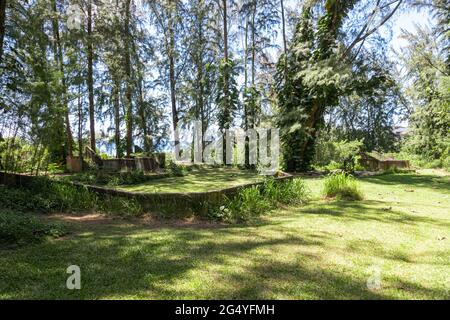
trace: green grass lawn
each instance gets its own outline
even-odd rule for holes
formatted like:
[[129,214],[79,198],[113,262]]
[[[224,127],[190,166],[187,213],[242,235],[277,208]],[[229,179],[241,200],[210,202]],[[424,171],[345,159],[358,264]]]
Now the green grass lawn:
[[189,172],[185,176],[179,177],[172,177],[152,180],[141,184],[127,185],[118,186],[117,189],[126,191],[148,193],[154,193],[159,192],[164,193],[197,192],[212,191],[260,181],[263,181],[263,176],[251,171],[245,171],[233,168],[197,168]]
[[[160,222],[139,220],[134,221],[112,220],[105,217],[97,217],[72,221],[73,234],[66,238],[12,250],[0,250],[0,298],[37,299],[41,298],[96,299],[210,299],[214,298],[239,299],[450,299],[450,177],[436,174],[430,175],[401,174],[364,178],[361,183],[366,200],[360,202],[330,201],[319,199],[322,179],[312,179],[307,181],[316,198],[308,206],[288,208],[272,213],[260,221],[245,225],[213,225],[205,223]],[[82,290],[70,291],[65,288],[67,267],[73,264],[80,265],[82,274]],[[372,291],[367,288],[366,281],[378,267],[381,277],[380,288]],[[64,219],[60,216],[51,219]]]

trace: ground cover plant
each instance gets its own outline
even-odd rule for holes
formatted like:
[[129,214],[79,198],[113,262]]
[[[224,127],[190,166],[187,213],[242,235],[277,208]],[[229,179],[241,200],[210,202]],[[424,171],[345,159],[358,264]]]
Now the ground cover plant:
[[41,242],[47,237],[59,238],[69,232],[64,224],[52,222],[47,224],[36,217],[13,211],[2,209],[0,209],[0,248],[2,247],[14,245],[23,245],[33,243]]

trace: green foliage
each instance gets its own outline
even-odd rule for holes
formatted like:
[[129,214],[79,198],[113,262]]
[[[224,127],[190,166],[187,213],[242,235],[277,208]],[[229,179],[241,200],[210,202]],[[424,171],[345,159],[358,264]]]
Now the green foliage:
[[170,175],[177,177],[181,177],[186,175],[186,170],[183,166],[177,165],[174,161],[170,161],[169,166],[168,164],[167,169]]
[[299,179],[294,179],[287,181],[279,182],[272,178],[269,178],[265,183],[262,188],[264,197],[270,200],[273,205],[281,204],[290,205],[294,205],[303,204],[307,202],[309,198],[309,192],[303,180]]
[[0,209],[3,208],[25,213],[31,212],[42,213],[65,212],[76,212],[97,211],[107,213],[112,213],[122,215],[138,215],[143,212],[142,208],[137,201],[115,196],[100,195],[94,192],[90,192],[86,187],[76,186],[63,182],[56,182],[44,177],[40,178],[36,177],[31,185],[23,188],[10,188],[2,187],[0,194]]
[[250,219],[250,218],[259,216],[266,212],[271,208],[271,204],[264,196],[259,187],[254,186],[250,188],[245,188],[239,192],[239,194],[230,201],[226,207],[226,208],[230,210],[232,215],[235,220],[241,221],[245,221]]
[[405,32],[404,36],[408,39],[410,43],[403,53],[404,58],[411,84],[407,91],[407,96],[414,108],[410,121],[410,132],[402,149],[405,153],[414,154],[433,163],[440,162],[444,164],[448,163],[448,157],[450,146],[449,130],[450,126],[450,79],[450,66],[446,62],[446,56],[439,48],[444,45],[440,36],[429,31],[418,28],[417,32],[419,36]]
[[278,181],[272,178],[265,181],[264,185],[241,189],[235,197],[229,199],[227,198],[222,205],[209,208],[209,215],[211,218],[225,221],[247,221],[267,213],[281,205],[296,205],[306,203],[309,199],[309,192],[306,187],[304,181],[300,179],[294,179],[287,181]]
[[435,159],[427,157],[424,155],[417,154],[405,151],[402,151],[393,155],[395,158],[400,159],[409,160],[413,167],[429,169],[434,169],[443,168],[450,172],[450,149],[447,149],[441,156],[439,159]]
[[323,192],[326,197],[331,198],[335,198],[339,200],[343,199],[346,200],[363,200],[363,195],[360,189],[358,181],[353,177],[343,172],[339,173],[332,174],[325,179],[324,184],[324,188]]
[[330,170],[341,169],[350,171],[354,169],[363,144],[361,140],[348,141],[344,140],[342,141],[330,139],[329,136],[322,135],[318,141],[314,160],[314,164],[320,167],[324,167]]
[[95,208],[100,212],[117,215],[124,218],[140,216],[144,211],[141,205],[137,200],[119,197],[113,196],[105,196],[96,204]]
[[22,245],[39,242],[43,240],[47,237],[59,238],[67,233],[67,228],[61,224],[51,223],[51,224],[42,222],[34,217],[12,211],[6,211],[0,210],[0,244],[15,245]]
[[79,211],[88,210],[94,207],[97,199],[95,195],[91,193],[86,189],[73,186],[63,183],[55,183],[48,179],[36,177],[33,183],[29,186],[25,188],[2,188],[0,195],[1,202],[0,207],[22,212],[38,212],[42,213],[72,211]]
[[239,92],[237,86],[237,80],[238,72],[236,64],[232,59],[224,60],[224,59],[220,62],[219,71],[219,76],[217,86],[217,93],[216,102],[219,109],[218,116],[218,124],[220,129],[228,129],[231,127],[235,114],[237,111],[239,103]]
[[287,55],[281,57],[278,64],[276,78],[276,88],[279,110],[278,125],[281,130],[281,136],[285,166],[288,171],[304,171],[310,169],[314,153],[317,131],[323,127],[325,109],[337,105],[339,97],[350,86],[352,78],[350,66],[340,59],[340,55],[337,43],[337,36],[344,20],[356,1],[327,1],[321,10],[321,14],[316,21],[313,16],[313,8],[316,2],[308,2],[304,5],[302,15],[297,25],[293,40]]

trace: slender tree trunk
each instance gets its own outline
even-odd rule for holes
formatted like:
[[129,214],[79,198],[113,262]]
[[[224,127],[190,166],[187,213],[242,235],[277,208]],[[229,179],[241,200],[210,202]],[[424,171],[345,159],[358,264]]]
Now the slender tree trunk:
[[177,130],[179,118],[178,117],[178,113],[176,101],[176,87],[175,64],[175,27],[174,16],[175,12],[172,12],[176,9],[173,7],[173,1],[171,1],[170,13],[168,30],[169,34],[169,46],[168,50],[169,60],[169,72],[170,90],[171,102],[172,114],[172,118],[174,134],[174,139],[175,149],[177,153],[179,149],[180,140],[178,130]]
[[129,159],[131,156],[133,144],[133,126],[132,103],[132,86],[131,82],[132,78],[131,73],[131,60],[130,43],[131,39],[130,32],[130,12],[131,0],[126,0],[125,5],[125,56],[126,89],[125,95],[126,105],[126,122],[127,134],[126,155]]
[[3,45],[5,30],[6,10],[6,1],[8,0],[0,0],[0,64],[2,63],[3,49]]
[[[228,39],[228,19],[227,0],[222,0],[223,10],[223,22],[224,60],[226,67],[224,75],[224,85],[223,89],[224,99],[224,104],[223,108],[224,108],[225,121],[223,129],[230,129],[230,124],[229,122],[231,110],[230,109],[230,95],[229,90],[230,82],[229,84],[230,79],[229,68],[228,64],[229,64]],[[226,146],[226,136],[224,131],[223,136],[223,163],[226,164],[227,157]]]
[[280,0],[281,8],[282,28],[283,45],[284,53],[284,60],[285,58],[284,64],[285,78],[286,80],[287,74],[287,45],[286,26],[285,13],[284,0]]
[[78,143],[79,155],[82,166],[83,164],[83,140],[82,142],[83,136],[83,114],[81,96],[81,85],[79,85],[78,88]]
[[[204,138],[207,126],[205,115],[205,89],[203,69],[204,68],[203,55],[202,50],[198,51],[196,49],[195,57],[197,73],[196,86],[199,90],[199,94],[197,95],[196,110],[197,108],[196,115],[197,120],[200,119],[201,123],[202,136],[201,147],[202,153],[205,147]],[[202,7],[201,13],[196,18],[197,22],[198,40],[201,49],[205,40],[204,37],[203,23],[204,17],[204,7]],[[204,5],[203,1],[199,1],[198,4],[200,6],[204,6]]]
[[252,75],[251,81],[252,88],[255,84],[256,68],[256,62],[255,64],[256,56],[256,28],[255,24],[256,16],[256,9],[257,9],[256,5],[256,1],[255,0],[252,15],[252,63],[251,67]]
[[[227,0],[222,0],[223,8],[223,22],[224,26],[223,26],[224,48],[224,59],[226,64],[230,63],[229,62],[228,41],[228,21],[227,4]],[[230,100],[229,93],[229,71],[227,66],[226,71],[224,77],[224,94],[225,106],[224,106],[226,115],[229,111],[230,113],[230,108],[229,104]],[[229,129],[230,124],[226,122],[225,127],[225,129]]]
[[94,53],[93,52],[93,41],[92,36],[93,32],[92,23],[92,0],[88,0],[88,4],[87,13],[88,13],[87,30],[88,37],[87,42],[88,71],[87,80],[89,96],[89,111],[90,133],[90,146],[95,153],[96,149],[95,124],[95,117],[94,94],[93,66]]
[[253,5],[252,20],[252,60],[251,69],[252,75],[251,79],[252,95],[252,109],[250,110],[251,114],[251,122],[250,124],[251,128],[255,128],[256,118],[256,113],[254,101],[255,97],[253,95],[255,91],[256,66],[256,28],[255,24],[256,16],[256,2],[255,0]]
[[62,47],[59,28],[59,23],[57,5],[56,0],[52,0],[52,9],[54,14],[53,21],[53,29],[55,41],[55,57],[58,64],[59,69],[61,73],[63,90],[62,97],[66,130],[66,142],[67,152],[68,156],[73,157],[73,139],[70,122],[69,113],[69,109],[67,93],[66,78],[65,80],[64,65]]
[[114,112],[115,134],[116,156],[117,159],[122,158],[123,154],[121,146],[120,125],[120,84],[117,78],[115,76],[114,81],[112,93],[114,102]]
[[141,126],[143,133],[144,148],[144,152],[149,153],[152,151],[152,140],[150,136],[149,135],[149,131],[147,125],[147,115],[146,115],[144,99],[143,84],[142,86],[143,80],[140,71],[139,73],[138,85],[139,97],[139,114],[141,122]]
[[[248,34],[249,24],[248,17],[246,17],[245,31],[244,58],[244,94],[247,94],[248,84]],[[247,103],[244,103],[244,130],[248,130],[249,127],[248,122],[248,107]]]

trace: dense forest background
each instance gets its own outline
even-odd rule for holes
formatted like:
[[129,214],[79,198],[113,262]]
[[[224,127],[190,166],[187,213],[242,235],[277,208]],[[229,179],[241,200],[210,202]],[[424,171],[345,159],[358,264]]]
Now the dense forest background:
[[[247,129],[263,126],[280,128],[284,170],[301,171],[335,162],[359,151],[387,153],[399,153],[404,157],[439,166],[450,167],[450,47],[450,0],[307,0],[303,1],[271,0],[0,0],[0,158],[2,170],[36,172],[63,165],[67,156],[82,155],[85,146],[108,151],[116,157],[128,157],[167,150],[181,138],[172,135],[174,127],[187,125],[193,120],[200,120],[204,134],[208,128],[225,129],[235,126]],[[415,33],[404,31],[402,36],[409,44],[393,59],[389,49],[391,39],[390,25],[397,15],[408,10],[425,10],[434,18],[430,27],[418,27]],[[395,130],[399,123],[408,123],[408,133],[400,136]],[[396,65],[400,60],[403,68],[400,74]]]

